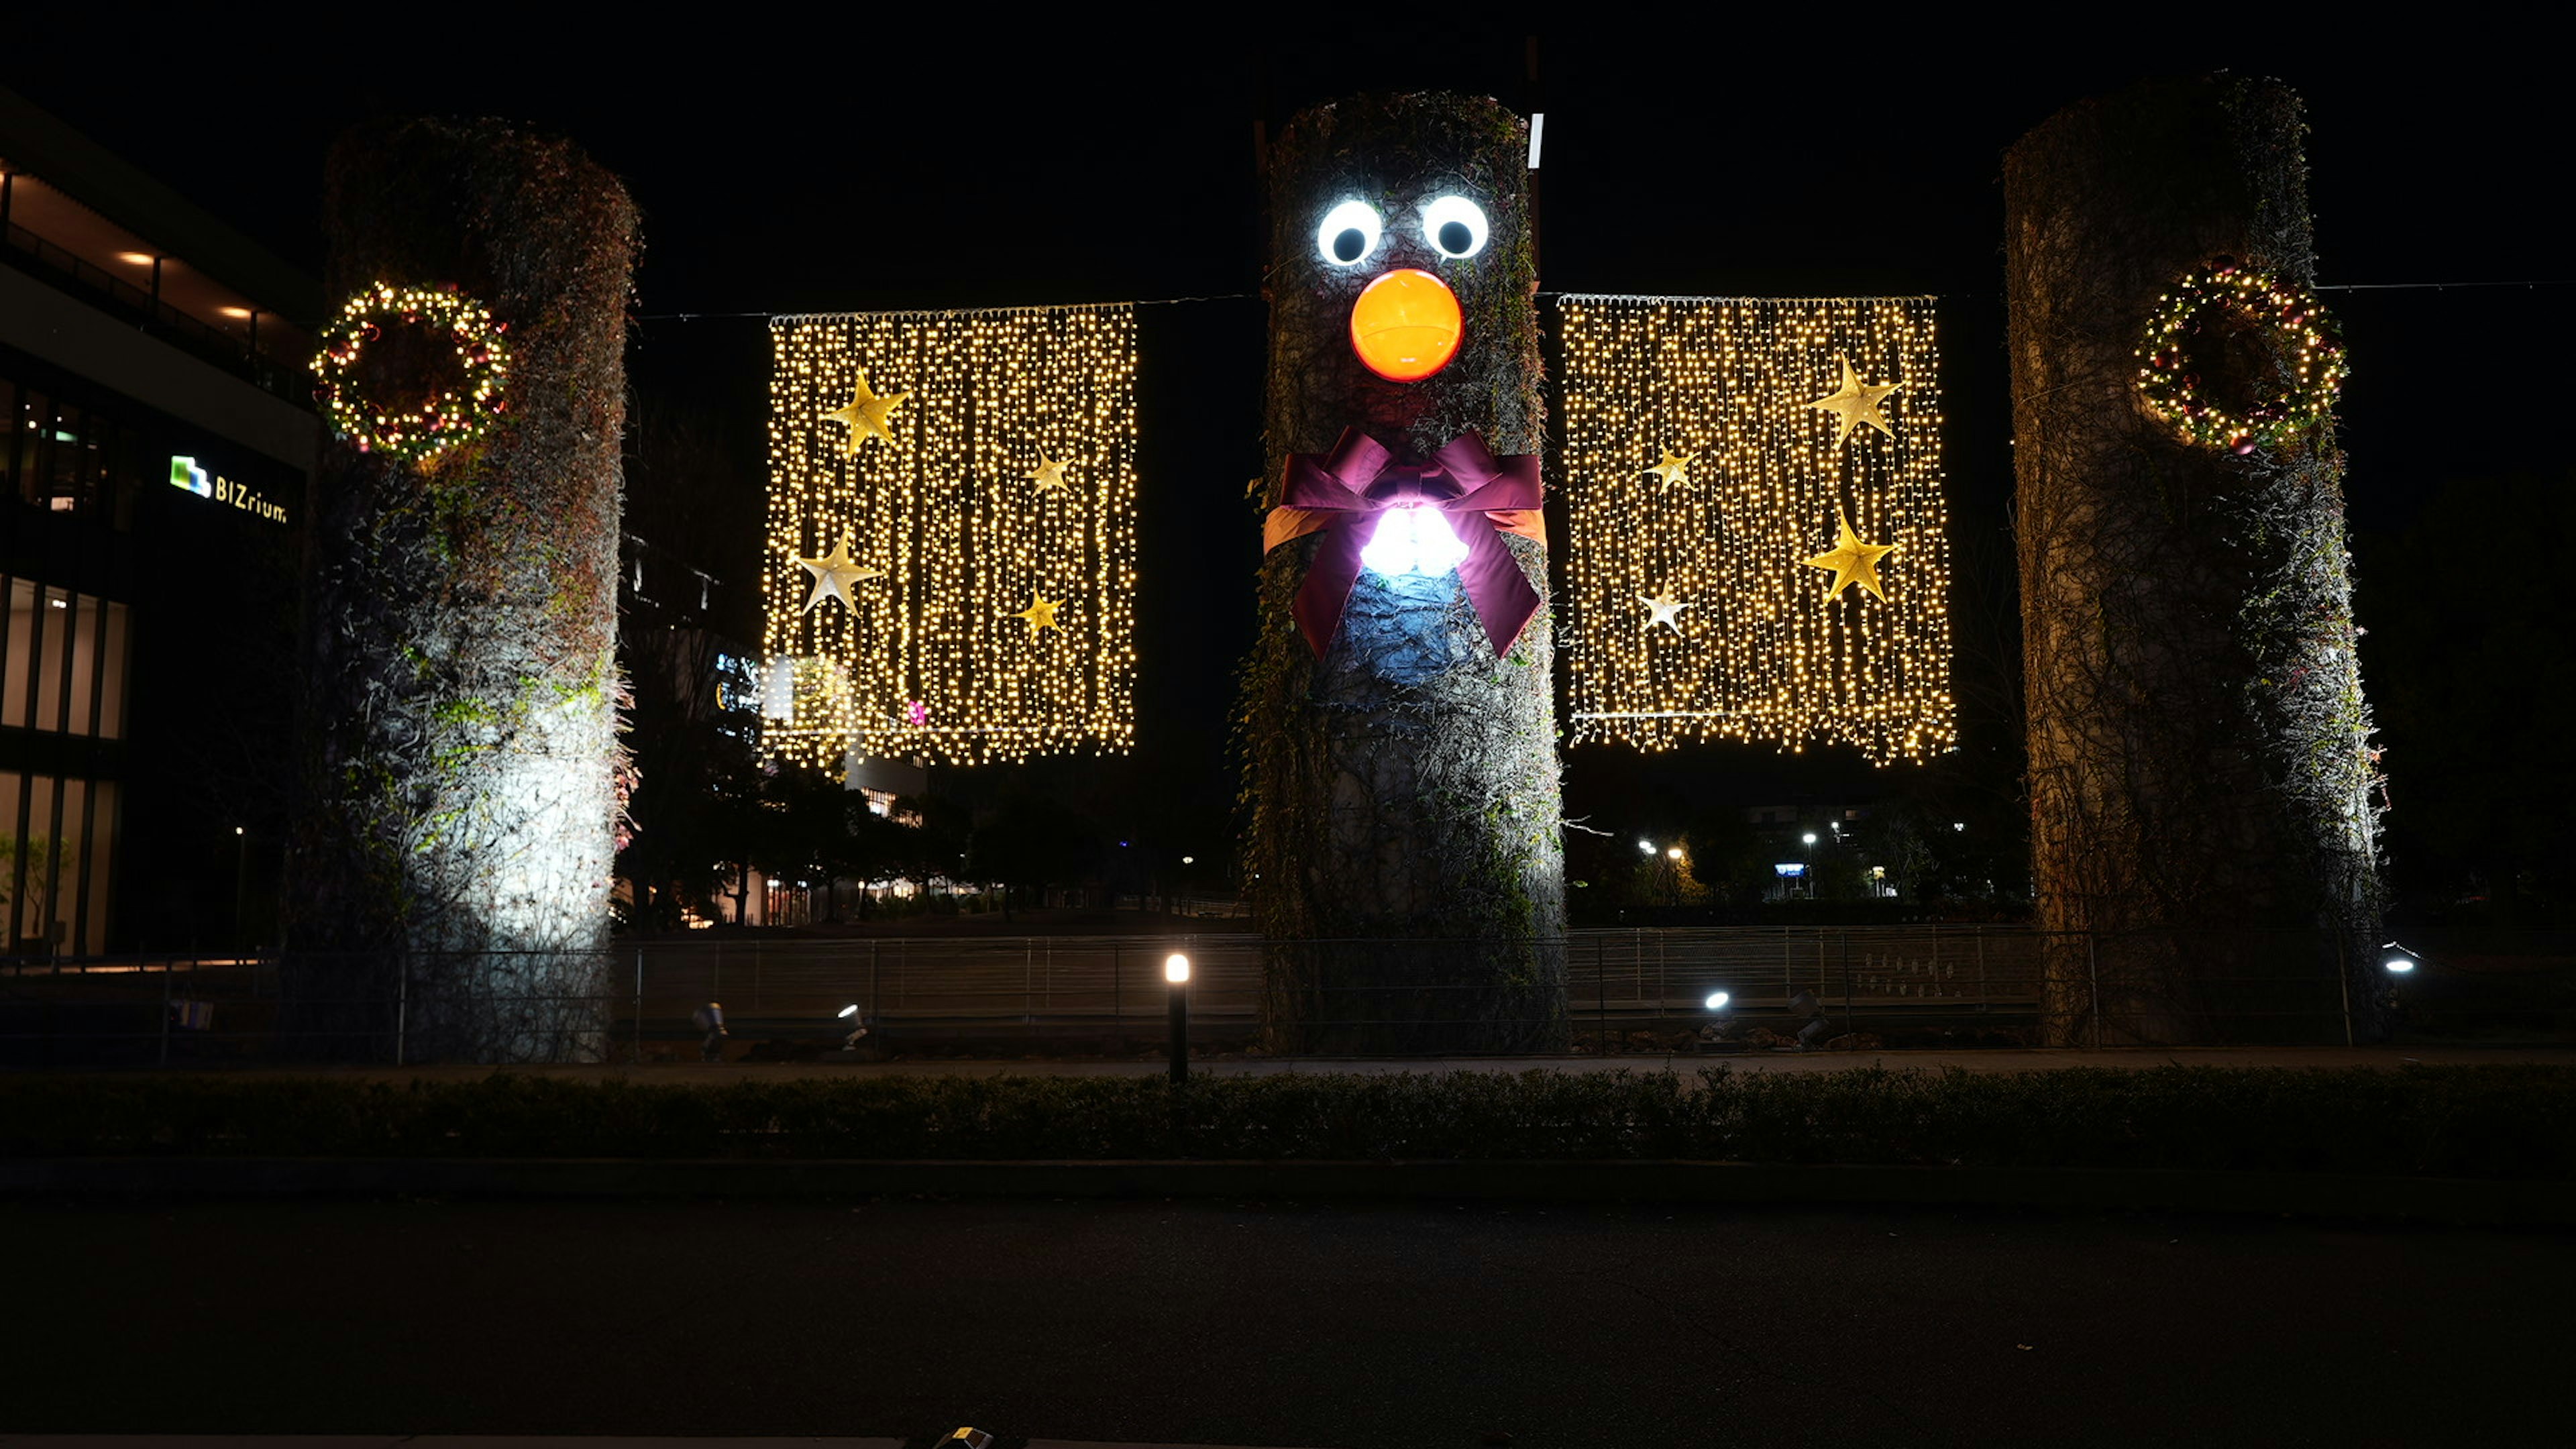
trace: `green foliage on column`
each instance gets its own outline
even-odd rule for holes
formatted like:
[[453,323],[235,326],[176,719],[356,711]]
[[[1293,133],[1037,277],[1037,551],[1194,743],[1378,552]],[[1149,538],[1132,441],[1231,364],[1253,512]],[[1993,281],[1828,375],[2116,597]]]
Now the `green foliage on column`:
[[[1513,1049],[1552,1046],[1564,1038],[1564,892],[1550,619],[1544,607],[1505,656],[1497,658],[1456,578],[1391,581],[1363,570],[1326,658],[1317,662],[1290,612],[1319,540],[1308,536],[1270,551],[1259,574],[1260,635],[1247,665],[1238,739],[1246,758],[1250,826],[1243,874],[1270,950],[1268,1029],[1281,1049]],[[1276,505],[1289,454],[1326,452],[1351,425],[1416,458],[1474,428],[1498,455],[1540,452],[1544,429],[1526,122],[1489,99],[1426,94],[1358,97],[1299,114],[1270,151],[1270,359],[1265,424],[1269,504]],[[1463,311],[1464,341],[1449,366],[1416,384],[1386,382],[1361,365],[1348,341],[1352,301],[1371,280],[1397,266],[1433,272],[1452,288]],[[1317,233],[1326,212],[1352,198],[1369,202],[1386,220],[1379,246],[1358,266],[1333,266],[1319,253]],[[1443,258],[1422,234],[1421,205],[1451,193],[1475,201],[1489,222],[1485,247],[1466,259]],[[1543,600],[1548,592],[1544,549],[1532,539],[1504,540]],[[1306,944],[1355,937],[1409,938],[1411,945],[1373,949]]]
[[[362,128],[334,148],[327,175],[328,287],[343,299],[379,284],[455,290],[486,307],[509,348],[508,381],[479,435],[411,461],[336,438],[318,471],[309,575],[305,748],[308,800],[295,850],[291,985],[311,1022],[382,1036],[386,1000],[397,1002],[407,1057],[509,1061],[573,1059],[598,1052],[609,880],[621,800],[631,781],[617,734],[616,593],[625,328],[637,238],[637,212],[618,180],[570,145],[494,121],[416,120]],[[352,379],[367,398],[396,410],[455,385],[456,362],[438,337],[389,321]],[[378,1004],[369,1017],[333,1007],[363,998]]]
[[[2300,290],[2315,282],[2299,100],[2280,82],[2224,77],[2148,84],[2064,110],[2020,141],[2006,157],[2007,253],[2035,878],[2043,927],[2100,934],[2094,960],[2066,963],[2051,1003],[2058,1037],[2113,1040],[2206,1040],[2221,1022],[2268,1010],[2334,1011],[2341,969],[2364,1033],[2379,893],[2374,863],[2378,797],[2356,654],[2338,449],[2330,415],[2306,415],[2235,446],[2203,440],[2141,392],[2141,349],[2162,297],[2183,277],[2214,267],[2244,267]],[[2214,315],[2186,339],[2196,356],[2176,366],[2232,412],[2295,393],[2294,360],[2276,332]]]

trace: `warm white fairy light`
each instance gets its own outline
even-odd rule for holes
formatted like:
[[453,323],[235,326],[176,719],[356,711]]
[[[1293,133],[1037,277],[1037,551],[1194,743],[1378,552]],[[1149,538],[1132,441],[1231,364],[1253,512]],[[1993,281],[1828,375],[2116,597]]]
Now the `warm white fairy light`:
[[[484,306],[451,287],[398,286],[380,282],[353,295],[323,331],[312,367],[321,383],[317,394],[336,432],[363,451],[382,452],[417,462],[480,436],[503,406],[510,359],[504,331]],[[445,331],[459,371],[458,384],[394,403],[367,396],[353,379],[361,356],[388,326],[424,325]]]
[[[849,756],[922,756],[954,765],[1133,746],[1137,338],[1133,308],[1121,305],[942,313],[890,313],[784,317],[774,320],[765,649],[800,661],[788,713],[763,730],[771,753],[833,767]],[[847,536],[855,562],[885,574],[850,586],[856,608],[805,609],[815,576],[801,563]],[[905,397],[883,420],[892,438],[853,432],[847,416],[863,375],[875,395]],[[1033,628],[1023,617],[1034,599],[1061,601],[1047,628]]]
[[[1933,299],[1677,299],[1570,296],[1560,300],[1570,534],[1566,599],[1574,742],[1609,740],[1660,750],[1691,739],[1733,738],[1801,749],[1810,741],[1847,741],[1876,763],[1923,759],[1956,746]],[[1835,546],[1838,510],[1869,543],[1896,545],[1877,566],[1884,599],[1856,586],[1828,595],[1832,577],[1804,563]],[[1837,440],[1840,418],[1810,405],[1840,386],[1844,359],[1866,385],[1896,385],[1879,405],[1895,436],[1864,426]],[[1655,600],[1679,606],[1659,627],[1640,627]]]

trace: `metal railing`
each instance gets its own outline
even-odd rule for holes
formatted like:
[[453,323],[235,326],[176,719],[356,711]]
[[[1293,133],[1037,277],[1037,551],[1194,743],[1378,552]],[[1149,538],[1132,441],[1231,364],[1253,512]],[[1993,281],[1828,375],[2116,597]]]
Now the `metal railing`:
[[160,338],[282,399],[304,406],[312,405],[313,380],[299,363],[273,356],[203,320],[155,298],[151,292],[11,222],[0,236],[5,242],[0,255],[14,254],[35,271],[47,274],[94,294],[151,328]]
[[723,1003],[727,1057],[827,1057],[856,1024],[870,1027],[872,1053],[1143,1054],[1158,1049],[1168,1000],[1163,958],[1187,953],[1192,1037],[1205,1048],[1348,1056],[2142,1044],[2338,1044],[2373,1039],[2576,1041],[2576,947],[2535,937],[2423,949],[2425,967],[2403,979],[2379,975],[2375,956],[2328,932],[2049,934],[2010,926],[1925,926],[1587,929],[1537,941],[1352,940],[1281,943],[1246,934],[798,939],[715,932],[586,952],[482,953],[460,956],[104,959],[0,964],[0,1063],[43,1066],[327,1060],[406,1064],[437,1060],[687,1060],[701,1053],[698,1007]]

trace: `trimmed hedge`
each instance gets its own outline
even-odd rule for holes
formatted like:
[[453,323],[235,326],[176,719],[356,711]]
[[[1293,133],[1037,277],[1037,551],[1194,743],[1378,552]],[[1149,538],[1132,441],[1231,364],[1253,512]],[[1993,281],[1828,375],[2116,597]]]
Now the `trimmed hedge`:
[[35,1077],[0,1080],[0,1156],[107,1155],[1052,1160],[1167,1159],[1612,1159],[2305,1171],[2560,1180],[2576,1177],[2576,1068],[2238,1069],[2175,1066],[2146,1070],[2073,1069],[2021,1074],[1869,1068],[1823,1073],[1571,1074],[1301,1075],[1202,1078],[1177,1091],[1160,1077],[880,1077],[699,1086],[498,1075],[477,1081],[392,1083],[208,1077]]

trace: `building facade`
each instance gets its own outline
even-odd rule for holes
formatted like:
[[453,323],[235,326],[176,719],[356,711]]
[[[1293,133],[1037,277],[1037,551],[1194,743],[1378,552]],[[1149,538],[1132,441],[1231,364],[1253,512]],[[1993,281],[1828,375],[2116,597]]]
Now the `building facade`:
[[308,483],[321,435],[305,367],[322,301],[318,284],[14,94],[0,89],[0,577],[10,608],[0,643],[0,950],[17,959],[149,951],[221,952],[273,940],[275,879],[291,781],[296,605]]

